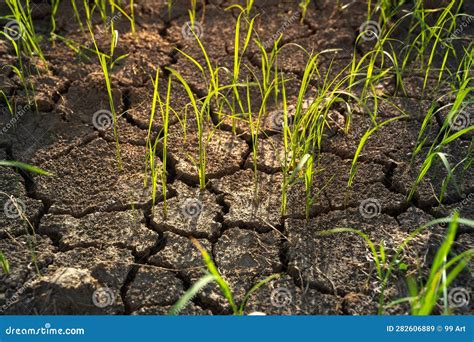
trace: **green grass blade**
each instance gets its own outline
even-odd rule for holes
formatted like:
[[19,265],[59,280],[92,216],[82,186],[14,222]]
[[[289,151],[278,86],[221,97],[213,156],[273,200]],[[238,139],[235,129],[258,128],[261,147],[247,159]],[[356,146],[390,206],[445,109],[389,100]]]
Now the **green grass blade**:
[[242,315],[245,309],[245,307],[248,301],[253,294],[254,293],[261,287],[271,281],[279,278],[283,275],[281,274],[274,274],[264,279],[253,286],[246,294],[241,303],[239,310],[239,314]]
[[351,167],[349,180],[348,181],[348,186],[351,186],[355,177],[357,171],[356,167],[357,161],[362,150],[365,145],[366,142],[371,135],[380,128],[390,123],[400,119],[404,117],[404,115],[389,119],[379,124],[366,132],[362,137],[354,156]]
[[228,285],[224,279],[223,279],[209,254],[199,242],[197,239],[191,238],[193,243],[199,250],[210,273],[214,276],[215,280],[218,284],[224,296],[228,301],[231,306],[232,310],[234,314],[238,314],[238,308],[235,303],[233,297],[232,293]]
[[168,315],[178,315],[191,300],[206,286],[211,282],[215,281],[215,277],[211,274],[207,274],[201,278],[188,289],[185,293],[173,306],[169,311]]
[[49,172],[28,164],[16,161],[12,161],[0,160],[0,166],[14,167],[19,168],[24,170],[42,175],[49,176],[53,176],[53,174]]
[[2,270],[4,274],[8,275],[10,271],[10,266],[8,261],[2,252],[0,252],[0,263]]

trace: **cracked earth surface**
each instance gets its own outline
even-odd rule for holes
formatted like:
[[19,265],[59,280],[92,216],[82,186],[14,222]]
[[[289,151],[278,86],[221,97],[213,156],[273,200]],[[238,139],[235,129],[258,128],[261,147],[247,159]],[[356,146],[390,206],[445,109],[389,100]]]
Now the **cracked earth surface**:
[[[255,166],[250,135],[244,126],[212,117],[217,130],[206,129],[208,186],[200,192],[196,169],[189,157],[198,158],[198,140],[192,119],[184,117],[189,129],[184,137],[177,115],[171,114],[168,141],[168,182],[165,195],[159,184],[154,206],[149,181],[144,187],[146,144],[152,89],[150,78],[157,68],[173,67],[185,77],[196,94],[203,95],[207,91],[201,72],[187,59],[174,50],[179,48],[203,62],[198,44],[182,36],[181,29],[187,18],[187,1],[176,1],[169,17],[165,1],[136,0],[138,39],[129,34],[126,19],[116,22],[121,33],[118,49],[130,55],[118,64],[112,75],[115,102],[119,113],[118,131],[123,169],[118,170],[114,135],[110,129],[98,130],[92,125],[94,112],[108,107],[108,95],[97,63],[80,59],[61,42],[44,49],[51,68],[30,81],[36,83],[38,112],[28,107],[18,79],[12,74],[0,76],[0,87],[26,109],[13,128],[0,136],[0,159],[13,159],[29,163],[55,173],[51,178],[0,167],[0,191],[23,202],[27,221],[0,211],[0,248],[11,263],[11,274],[0,276],[0,307],[5,314],[164,314],[204,272],[201,255],[188,238],[195,237],[211,253],[221,274],[228,281],[238,303],[252,286],[271,274],[282,273],[282,277],[267,284],[249,298],[245,313],[260,311],[269,314],[376,314],[380,287],[369,250],[363,240],[352,234],[321,236],[317,232],[338,227],[356,228],[368,235],[377,246],[383,244],[389,256],[418,225],[449,214],[457,207],[465,218],[473,219],[474,176],[472,167],[457,174],[461,193],[450,187],[442,205],[436,203],[436,193],[447,173],[441,164],[434,166],[418,188],[412,203],[405,200],[421,164],[424,150],[412,164],[410,160],[424,114],[434,92],[420,92],[421,76],[413,75],[408,97],[395,93],[393,77],[380,86],[409,117],[384,126],[369,139],[362,152],[352,188],[346,187],[353,155],[370,122],[362,110],[356,109],[348,135],[338,128],[337,121],[344,120],[344,108],[334,108],[334,124],[327,130],[315,168],[316,180],[311,194],[315,197],[306,216],[304,185],[297,183],[287,189],[287,213],[281,215],[281,161],[284,157],[282,135],[271,127],[271,118],[262,124]],[[300,22],[296,2],[268,0],[254,4],[261,13],[254,25],[262,41],[268,41],[292,15],[299,18],[284,30],[282,42],[294,42],[314,51],[338,47],[335,66],[349,62],[359,25],[364,22],[366,5],[359,1],[341,12],[329,1],[314,1],[304,21]],[[197,7],[204,32],[202,40],[212,60],[232,68],[235,12],[222,10],[231,2],[223,0]],[[442,240],[445,228],[437,226],[418,236],[402,254],[408,266],[428,272],[431,258]],[[230,309],[216,284],[209,284],[181,313],[192,315],[231,314]],[[279,64],[289,79],[287,95],[296,98],[307,59],[300,51],[288,48],[279,57]],[[62,1],[59,9],[58,31],[87,45],[87,39],[73,24],[71,7]],[[395,273],[385,294],[392,300],[408,295],[402,274]],[[449,146],[449,158],[456,164],[466,156],[470,140],[460,140]],[[188,102],[184,89],[173,81],[170,101],[173,107],[181,110]],[[454,250],[462,251],[474,247],[473,233],[461,227]],[[93,293],[106,287],[114,301],[104,308],[93,304]],[[376,199],[380,209],[373,218],[361,216],[360,207],[366,199]],[[258,47],[252,43],[244,57],[249,69],[259,70]],[[6,45],[0,45],[0,64],[8,64],[14,58]],[[37,26],[46,27],[48,6],[38,6]],[[426,132],[426,147],[432,142],[440,128],[436,120]],[[283,288],[290,302],[277,306],[271,298]],[[474,273],[463,272],[456,282],[462,286],[472,285]],[[159,137],[163,122],[158,115],[152,124],[152,134]],[[387,107],[379,112],[382,120],[399,115]],[[407,307],[400,305],[389,308],[389,313],[408,313]],[[10,118],[6,111],[0,111],[0,123],[7,124]],[[255,95],[251,105],[258,109],[261,95]],[[328,67],[330,58],[321,60],[321,71]],[[159,86],[160,95],[166,97],[166,83]],[[1,196],[2,209],[10,197]],[[99,38],[99,44],[107,47],[108,41]],[[163,160],[162,145],[156,154]],[[472,314],[472,307],[463,308]]]

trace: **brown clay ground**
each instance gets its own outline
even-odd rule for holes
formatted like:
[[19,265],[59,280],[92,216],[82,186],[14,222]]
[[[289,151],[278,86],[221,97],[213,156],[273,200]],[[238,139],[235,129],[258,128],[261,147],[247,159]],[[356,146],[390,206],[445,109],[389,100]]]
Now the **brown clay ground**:
[[[203,261],[188,237],[196,237],[209,252],[238,300],[258,281],[277,272],[285,276],[266,285],[250,298],[246,312],[260,311],[269,314],[376,314],[380,286],[368,248],[358,236],[347,234],[320,237],[316,232],[337,227],[349,227],[363,230],[377,245],[382,241],[389,256],[416,227],[435,218],[447,216],[458,206],[463,217],[473,219],[474,178],[472,168],[458,178],[464,198],[451,188],[442,207],[434,199],[446,174],[441,164],[432,168],[410,204],[405,200],[422,162],[409,163],[426,108],[439,91],[420,91],[420,75],[412,75],[407,97],[396,91],[391,77],[380,87],[411,116],[386,126],[371,137],[363,151],[353,187],[346,188],[352,156],[370,121],[361,110],[355,116],[348,136],[334,124],[325,136],[314,193],[319,194],[310,209],[310,220],[305,220],[304,188],[297,185],[289,188],[287,217],[280,216],[280,197],[282,136],[268,125],[263,128],[258,151],[259,205],[253,201],[253,163],[249,133],[240,127],[236,136],[228,123],[220,125],[208,147],[208,188],[200,193],[196,171],[186,154],[197,156],[197,139],[191,128],[185,140],[177,119],[172,117],[169,138],[168,216],[163,216],[163,193],[158,193],[158,202],[152,208],[151,191],[143,186],[147,131],[152,91],[150,79],[157,67],[171,66],[183,74],[199,96],[207,91],[201,74],[190,62],[173,49],[177,47],[196,57],[202,56],[196,43],[181,36],[181,27],[187,20],[187,1],[177,1],[169,17],[164,1],[137,0],[137,41],[129,32],[129,23],[123,18],[116,23],[120,33],[118,54],[130,53],[113,71],[114,97],[121,116],[118,127],[124,171],[118,171],[112,130],[98,131],[92,124],[92,114],[109,106],[101,71],[93,56],[90,61],[79,58],[61,42],[43,47],[50,69],[29,80],[35,84],[39,112],[27,108],[13,127],[0,136],[0,158],[27,162],[54,173],[55,177],[43,177],[0,167],[0,190],[22,201],[35,232],[20,218],[9,218],[0,210],[0,248],[11,263],[11,274],[0,276],[0,306],[4,314],[164,314],[202,274]],[[335,62],[347,65],[360,24],[365,21],[366,5],[359,0],[342,12],[329,2],[315,1],[304,21],[294,20],[284,31],[283,42],[295,42],[314,52],[329,48],[342,48]],[[212,60],[231,67],[236,13],[223,10],[227,1],[210,1],[197,12],[204,29],[202,39]],[[255,25],[262,41],[268,41],[290,17],[298,15],[298,6],[291,1],[257,1],[256,10],[262,12]],[[443,236],[444,227],[434,227],[416,238],[402,256],[411,271],[428,272],[430,262]],[[208,285],[182,314],[227,314],[231,311],[216,285]],[[306,61],[302,53],[287,48],[278,61],[290,80],[287,92],[296,96]],[[58,11],[58,33],[88,45],[88,37],[79,32],[67,0]],[[1,73],[0,86],[19,105],[26,106],[26,98],[14,74]],[[389,300],[407,296],[404,272],[393,274],[387,293]],[[91,300],[94,290],[105,287],[111,289],[115,298],[112,304],[100,309]],[[448,157],[455,164],[465,157],[471,137],[451,144]],[[40,31],[48,31],[48,4],[37,0],[35,22]],[[369,219],[362,216],[358,208],[365,199],[377,199],[382,212]],[[474,246],[473,234],[461,228],[454,250],[459,252]],[[189,101],[182,88],[173,83],[171,105],[179,110]],[[0,47],[0,65],[14,62],[13,51],[3,41]],[[292,299],[282,305],[275,305],[271,295],[284,287]],[[244,61],[256,71],[261,66],[253,44]],[[471,287],[474,275],[465,270],[452,286]],[[434,140],[440,127],[436,122],[427,133],[427,146]],[[198,203],[199,214],[190,218],[182,209]],[[399,114],[383,107],[379,117],[388,118]],[[5,125],[12,119],[6,111],[0,112],[0,124]],[[406,306],[395,306],[388,313],[407,313]],[[344,108],[334,108],[334,119],[345,115]],[[152,126],[158,135],[163,123],[158,118]],[[459,313],[473,313],[472,307],[464,307]],[[40,276],[32,262],[33,250]],[[166,96],[165,81],[159,92]],[[106,39],[98,42],[107,47]]]

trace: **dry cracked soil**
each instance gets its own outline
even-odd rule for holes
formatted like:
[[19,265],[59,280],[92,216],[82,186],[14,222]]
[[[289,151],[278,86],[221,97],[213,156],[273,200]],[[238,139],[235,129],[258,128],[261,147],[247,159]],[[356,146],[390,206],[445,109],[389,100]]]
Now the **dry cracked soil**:
[[[371,254],[363,240],[355,234],[322,235],[318,232],[338,227],[356,228],[368,235],[377,246],[383,243],[387,255],[392,257],[400,243],[421,224],[450,214],[456,207],[465,218],[474,219],[473,206],[474,177],[472,167],[457,175],[460,189],[449,188],[441,206],[436,199],[446,173],[443,164],[435,165],[419,186],[411,203],[406,200],[426,150],[412,163],[412,154],[425,111],[437,91],[421,92],[422,75],[411,75],[406,96],[396,91],[394,78],[388,78],[380,89],[409,115],[374,133],[363,150],[352,187],[347,187],[352,157],[370,122],[363,110],[355,109],[349,133],[343,132],[345,108],[335,108],[330,116],[334,123],[325,133],[315,172],[314,199],[306,209],[304,186],[297,182],[287,190],[287,213],[281,216],[281,161],[284,157],[282,134],[273,128],[271,116],[261,127],[256,163],[252,157],[252,141],[246,127],[223,120],[216,130],[205,129],[204,137],[212,136],[207,146],[207,188],[200,191],[196,168],[190,156],[197,158],[198,140],[194,123],[189,118],[187,135],[183,135],[179,116],[189,100],[179,82],[172,82],[170,104],[178,111],[171,114],[167,150],[168,183],[164,192],[159,183],[154,205],[149,179],[144,187],[146,143],[152,97],[151,77],[157,68],[171,67],[180,72],[198,96],[207,92],[202,73],[187,58],[176,52],[176,47],[204,62],[198,45],[181,31],[188,19],[188,1],[176,1],[170,13],[164,0],[136,0],[137,38],[130,33],[127,19],[117,20],[119,54],[129,54],[112,70],[113,98],[119,113],[118,126],[122,169],[117,166],[115,139],[111,128],[97,129],[93,114],[108,108],[108,96],[100,69],[94,58],[80,58],[62,42],[42,42],[49,68],[28,80],[36,86],[37,111],[28,105],[19,80],[13,72],[0,74],[0,89],[11,96],[20,113],[13,125],[5,106],[0,104],[0,133],[0,158],[27,162],[54,174],[48,177],[0,166],[0,237],[0,249],[10,262],[10,274],[0,274],[0,309],[2,314],[164,314],[203,273],[205,267],[200,254],[189,238],[194,237],[208,250],[239,303],[250,288],[262,279],[279,273],[283,276],[266,284],[250,297],[244,313],[365,315],[377,313],[380,286]],[[349,61],[360,24],[365,21],[366,5],[360,0],[341,10],[330,1],[312,1],[305,19],[301,21],[297,1],[256,1],[254,12],[259,13],[254,25],[262,42],[268,42],[284,26],[282,43],[294,42],[312,51],[340,47],[330,69],[331,58],[321,60],[321,69],[331,73]],[[202,40],[213,63],[232,68],[235,12],[223,9],[232,2],[212,0],[198,6],[197,17],[202,25]],[[409,269],[426,273],[446,228],[436,225],[416,237],[400,257]],[[230,307],[215,284],[207,285],[180,314],[195,315],[231,314]],[[288,79],[287,96],[296,98],[307,59],[300,50],[289,47],[279,55],[279,64]],[[62,1],[58,10],[57,33],[88,45],[88,37],[77,28],[69,2]],[[388,301],[407,296],[404,271],[393,273],[385,293]],[[34,1],[34,20],[40,34],[48,31],[50,7],[46,1]],[[451,143],[448,156],[455,165],[465,157],[471,137]],[[453,249],[460,252],[474,246],[473,233],[461,226]],[[248,72],[262,68],[257,45],[251,43],[244,57]],[[0,65],[14,62],[14,52],[3,40],[0,44]],[[452,286],[472,287],[474,273],[464,270]],[[426,132],[426,147],[431,144],[440,128],[438,120]],[[158,114],[151,125],[153,135],[159,136],[164,123]],[[382,120],[399,115],[390,108],[380,109]],[[386,310],[397,315],[409,312],[404,304]],[[158,92],[166,98],[167,84],[162,81]],[[472,305],[458,309],[459,313],[474,313]],[[108,40],[98,35],[98,45],[107,46]],[[257,94],[252,105],[260,106]],[[368,200],[373,206],[363,211]],[[462,34],[473,34],[471,27]],[[7,10],[0,4],[0,13]]]

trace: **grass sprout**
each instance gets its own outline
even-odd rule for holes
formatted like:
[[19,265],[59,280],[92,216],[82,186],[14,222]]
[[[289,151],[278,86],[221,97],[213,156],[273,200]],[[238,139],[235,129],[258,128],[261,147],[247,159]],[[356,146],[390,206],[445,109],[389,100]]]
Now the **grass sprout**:
[[[319,236],[329,236],[334,234],[347,233],[355,234],[362,238],[367,245],[374,260],[377,277],[381,284],[381,291],[379,299],[379,314],[383,314],[386,308],[405,302],[410,302],[412,307],[412,313],[416,315],[430,315],[441,293],[445,293],[449,285],[467,265],[469,261],[474,255],[474,249],[470,249],[454,257],[450,260],[446,261],[448,256],[451,252],[458,224],[464,224],[474,229],[474,221],[466,219],[461,219],[456,212],[452,218],[437,219],[421,226],[411,233],[396,249],[396,251],[392,258],[388,258],[382,243],[378,246],[372,241],[368,235],[359,230],[351,228],[336,228],[319,232]],[[444,241],[438,250],[432,265],[429,278],[421,289],[415,288],[413,279],[408,279],[411,289],[412,297],[399,299],[386,304],[385,291],[389,283],[390,279],[401,259],[403,252],[411,241],[417,237],[423,231],[441,223],[450,222],[449,228]],[[446,278],[441,276],[450,269],[450,271]]]
[[2,270],[3,273],[7,275],[10,273],[10,266],[8,261],[4,254],[0,251],[0,263]]
[[[112,114],[113,122],[113,130],[116,148],[116,158],[118,165],[118,169],[122,171],[122,164],[120,144],[118,134],[118,117],[114,101],[110,71],[114,63],[113,57],[118,38],[118,33],[113,28],[113,22],[111,28],[112,36],[110,50],[110,54],[108,55],[101,52],[95,38],[91,20],[91,12],[85,0],[84,5],[86,16],[86,23],[95,48],[95,52],[103,73],[108,96],[110,110]],[[117,60],[123,58],[121,55]]]
[[402,298],[389,304],[391,306],[405,302],[409,303],[411,307],[411,315],[431,315],[439,302],[440,298],[443,298],[443,314],[449,314],[449,306],[447,298],[448,294],[447,291],[449,286],[460,274],[474,256],[474,248],[471,248],[457,255],[453,255],[450,259],[449,257],[453,254],[452,249],[459,223],[462,223],[472,228],[474,227],[474,221],[461,219],[456,211],[450,221],[446,237],[437,251],[430,270],[428,278],[426,281],[419,283],[412,277],[406,278],[410,296],[406,298]]
[[[44,63],[47,68],[46,60],[40,46],[40,39],[35,30],[31,14],[30,0],[25,0],[25,6],[18,0],[4,0],[11,13],[10,15],[5,17],[7,19],[13,19],[16,23],[3,33],[10,41],[14,41],[13,37],[19,35],[18,45],[23,53],[30,57],[38,56]],[[18,52],[16,56],[19,56]]]
[[[164,211],[165,217],[167,210],[166,192],[167,178],[167,143],[169,123],[170,107],[171,81],[171,77],[168,78],[166,99],[164,103],[160,96],[158,89],[159,85],[159,69],[157,69],[155,78],[153,82],[153,95],[147,138],[147,158],[151,176],[152,188],[152,203],[155,204],[156,200],[157,187],[158,181],[160,181],[162,193],[164,197]],[[159,108],[163,123],[162,134],[163,138],[156,137],[154,143],[152,140],[152,131],[154,119],[156,113],[157,103]],[[156,162],[157,151],[160,141],[162,145],[162,165],[160,169]],[[146,176],[145,181],[145,187],[147,184],[148,178]]]
[[[36,242],[35,233],[35,228],[26,215],[23,210],[19,207],[16,199],[12,196],[4,192],[0,191],[0,194],[6,196],[9,200],[15,207],[17,213],[19,213],[20,218],[27,223],[32,233],[25,227],[26,233],[28,237],[28,248],[31,255],[32,263],[38,275],[40,274],[39,266],[38,266],[35,247]],[[11,167],[34,173],[45,176],[53,176],[53,174],[49,172],[39,168],[22,162],[14,161],[0,160],[0,166]],[[10,271],[10,266],[7,257],[0,250],[0,265],[2,268],[3,273],[8,275]]]
[[178,301],[171,309],[169,313],[175,315],[179,313],[192,299],[197,293],[210,283],[214,281],[220,288],[221,292],[228,302],[234,315],[243,315],[246,305],[253,294],[260,288],[271,281],[279,278],[282,274],[275,274],[267,277],[253,286],[245,295],[239,306],[235,301],[232,292],[227,282],[223,279],[211,257],[202,245],[196,239],[192,238],[192,242],[200,252],[208,271],[208,273],[197,281]]

